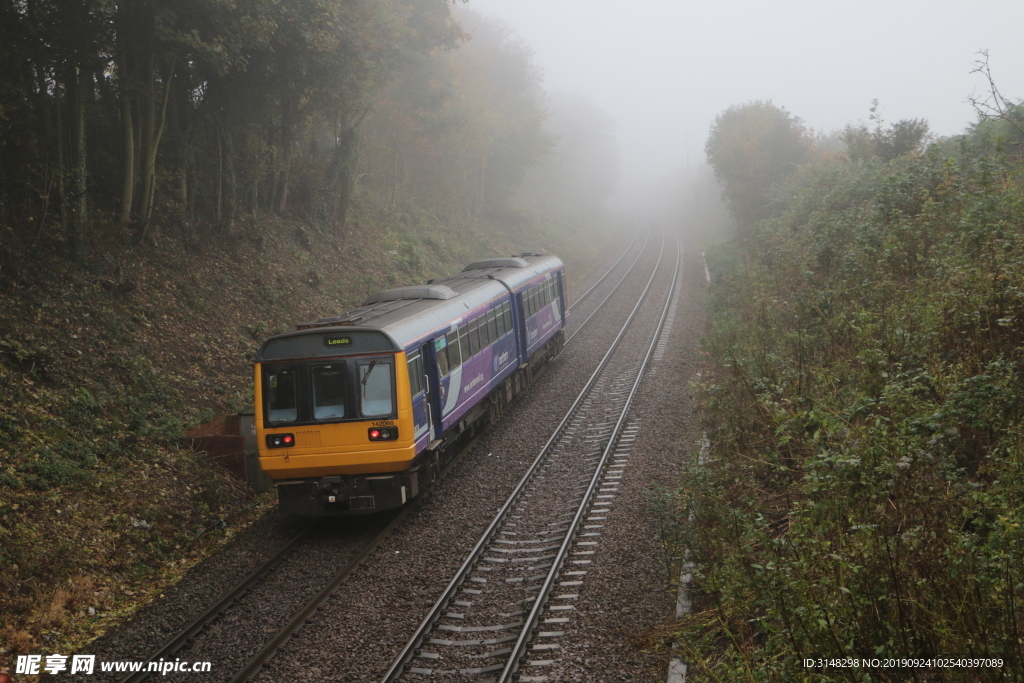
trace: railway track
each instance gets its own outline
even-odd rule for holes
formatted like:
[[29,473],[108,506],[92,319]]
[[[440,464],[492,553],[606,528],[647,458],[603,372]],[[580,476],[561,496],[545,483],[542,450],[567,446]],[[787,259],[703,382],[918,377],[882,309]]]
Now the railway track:
[[[629,245],[625,249],[622,254],[597,281],[596,281],[581,295],[574,299],[573,303],[569,305],[569,310],[571,311],[584,301],[603,283],[609,278],[612,273],[627,256],[639,238],[640,230],[638,226]],[[649,237],[649,229],[647,234]]]
[[[580,332],[603,308],[608,301],[619,289],[633,271],[645,252],[650,238],[651,231],[648,226],[644,240],[635,258],[613,287],[611,288],[583,321],[578,324],[571,321],[568,327],[565,341],[563,347],[569,344]],[[569,308],[571,313],[577,303],[581,303],[603,283],[608,279],[611,274],[629,252],[639,235],[639,230],[630,245],[623,254],[598,282],[589,289]]]
[[[428,496],[422,496],[378,524],[385,524],[375,535],[358,550],[354,551],[336,574],[279,629],[266,639],[262,648],[228,679],[232,683],[239,683],[253,678],[270,659],[287,646],[288,642],[317,612],[370,554],[410,515],[420,508]],[[298,533],[203,612],[191,620],[146,659],[146,663],[170,659],[186,650],[194,641],[243,602],[248,595],[294,557],[304,541],[310,539],[315,531],[328,524],[330,520],[318,520],[303,527]],[[593,294],[603,292],[602,287],[631,252],[639,239],[639,228],[624,252],[594,284],[569,307],[570,312],[582,304]],[[649,229],[637,255],[626,271],[589,314],[582,324],[575,328],[573,336],[604,306],[633,270],[645,251],[650,235]],[[444,469],[442,477],[470,450],[477,439],[473,438],[463,447]],[[152,674],[144,670],[122,678],[119,683],[140,683]]]
[[623,344],[664,263],[661,258],[632,312],[579,396],[451,580],[381,679],[385,683],[400,679],[475,680],[494,674],[496,683],[511,681],[524,664],[534,675],[518,675],[521,681],[547,681],[542,668],[556,662],[549,656],[556,653],[590,563],[609,510],[640,426],[626,423],[629,410],[645,370],[656,348],[670,310],[682,256],[677,238],[675,263],[670,285],[654,331],[642,356]]

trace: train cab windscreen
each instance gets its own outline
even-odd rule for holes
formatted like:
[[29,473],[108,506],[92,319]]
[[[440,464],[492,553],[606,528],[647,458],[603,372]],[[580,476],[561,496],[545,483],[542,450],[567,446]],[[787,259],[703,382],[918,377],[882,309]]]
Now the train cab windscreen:
[[278,423],[285,422],[295,422],[298,416],[297,393],[297,374],[295,368],[284,368],[265,372],[264,383],[268,417],[270,421]]
[[262,374],[263,414],[268,427],[388,418],[395,416],[395,398],[394,363],[390,357],[320,361],[302,361],[283,364],[264,364]]
[[341,362],[328,365],[312,367],[313,393],[313,403],[314,419],[319,420],[345,417],[345,364]]
[[363,416],[370,417],[388,416],[393,412],[392,393],[392,372],[390,363],[373,360],[366,363],[359,363],[359,373],[361,388],[361,411]]

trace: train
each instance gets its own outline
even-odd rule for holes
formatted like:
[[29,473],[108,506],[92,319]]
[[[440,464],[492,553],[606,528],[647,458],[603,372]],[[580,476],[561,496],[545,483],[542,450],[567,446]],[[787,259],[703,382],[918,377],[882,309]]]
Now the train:
[[458,446],[498,419],[510,402],[532,382],[537,371],[558,355],[564,343],[568,311],[564,263],[554,255],[522,253],[471,263],[455,276],[375,293],[355,310],[297,325],[295,330],[268,338],[260,347],[254,365],[255,424],[260,468],[272,479],[282,513],[309,518],[365,514],[401,507],[430,487],[456,452]]

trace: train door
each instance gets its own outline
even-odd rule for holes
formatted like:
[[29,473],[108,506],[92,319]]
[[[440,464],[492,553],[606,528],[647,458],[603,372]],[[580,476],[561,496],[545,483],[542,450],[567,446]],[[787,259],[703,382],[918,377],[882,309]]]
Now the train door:
[[457,326],[453,325],[451,331],[435,340],[434,345],[439,377],[439,404],[441,408],[440,419],[443,429],[443,420],[457,405],[461,387],[462,365],[462,359]]
[[435,349],[435,343],[432,339],[421,346],[421,354],[424,360],[426,375],[426,394],[427,416],[430,427],[430,441],[436,440],[442,432],[440,422],[442,410],[439,401],[441,391]]
[[418,440],[430,431],[431,441],[434,437],[431,428],[432,422],[430,414],[429,385],[425,369],[425,359],[421,350],[412,350],[407,353],[410,389],[412,401],[412,407],[414,426],[414,438]]
[[525,362],[528,357],[528,341],[527,322],[528,313],[526,308],[527,300],[527,290],[514,295],[516,303],[516,311],[514,317],[515,323],[518,329],[517,332],[520,342],[519,347],[523,350],[522,362]]

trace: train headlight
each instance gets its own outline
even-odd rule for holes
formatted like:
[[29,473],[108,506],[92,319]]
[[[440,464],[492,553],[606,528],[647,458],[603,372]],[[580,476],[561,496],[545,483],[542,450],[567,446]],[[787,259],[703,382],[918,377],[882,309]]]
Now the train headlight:
[[293,434],[270,434],[266,436],[267,448],[286,448],[295,446],[295,438]]
[[370,428],[368,431],[368,436],[370,441],[390,441],[398,439],[398,431],[397,427],[381,427],[379,428]]

